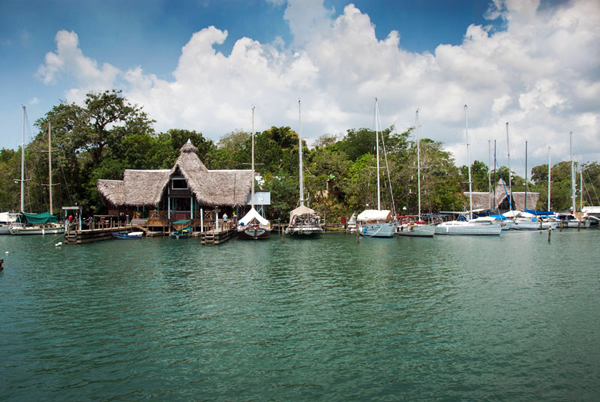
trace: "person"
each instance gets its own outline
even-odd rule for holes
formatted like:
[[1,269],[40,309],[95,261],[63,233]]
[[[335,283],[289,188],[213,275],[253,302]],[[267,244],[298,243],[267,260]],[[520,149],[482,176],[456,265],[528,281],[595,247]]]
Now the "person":
[[225,213],[224,212],[223,219],[224,223],[227,223],[228,215]]

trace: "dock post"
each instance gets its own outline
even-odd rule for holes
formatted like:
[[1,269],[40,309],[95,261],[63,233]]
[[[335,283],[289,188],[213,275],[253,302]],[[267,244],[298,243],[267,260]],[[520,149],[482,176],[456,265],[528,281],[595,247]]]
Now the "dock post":
[[282,231],[280,226],[280,229],[282,234],[282,243],[285,243],[285,232],[283,229]]
[[579,220],[578,223],[578,233],[580,231],[581,227],[581,220]]
[[548,231],[548,243],[552,242],[551,241],[551,236],[552,228],[550,227]]
[[4,259],[0,259],[0,271],[2,271],[4,269],[3,266]]
[[359,228],[357,224],[356,230],[357,240],[357,244],[361,243],[360,242]]

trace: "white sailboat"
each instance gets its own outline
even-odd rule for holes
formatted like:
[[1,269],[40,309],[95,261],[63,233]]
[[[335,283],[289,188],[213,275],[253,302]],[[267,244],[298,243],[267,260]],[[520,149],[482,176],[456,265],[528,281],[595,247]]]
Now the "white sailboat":
[[254,164],[254,108],[252,108],[252,162],[251,203],[251,208],[245,216],[239,220],[237,228],[237,237],[241,239],[254,239],[252,240],[267,239],[270,237],[271,229],[270,222],[259,214],[255,209],[254,190],[255,173]]
[[416,112],[416,118],[415,129],[417,149],[417,171],[418,213],[417,220],[403,224],[397,226],[397,234],[401,236],[416,237],[433,237],[435,233],[435,225],[431,225],[421,220],[421,199],[420,176],[420,144],[419,131],[420,127],[418,109]]
[[571,168],[571,187],[572,209],[572,214],[565,216],[562,223],[563,227],[570,228],[589,228],[591,224],[590,220],[586,218],[584,212],[577,212],[576,207],[576,172],[574,166],[573,152],[572,139],[572,131],[570,134],[570,146]]
[[469,184],[469,209],[468,220],[463,220],[444,222],[436,226],[435,235],[500,235],[501,231],[501,226],[492,219],[482,219],[472,220],[472,184],[468,133],[467,105],[464,106],[465,116],[465,130],[467,150]]
[[65,228],[56,221],[56,217],[52,215],[52,180],[51,157],[51,126],[49,121],[48,132],[49,173],[49,190],[50,212],[41,214],[26,214],[24,211],[24,184],[25,180],[24,173],[24,167],[25,128],[27,119],[26,116],[26,107],[23,105],[23,130],[21,164],[21,212],[18,216],[17,220],[8,226],[9,233],[13,235],[34,235],[57,234],[64,233]]
[[322,235],[324,231],[320,224],[319,216],[311,209],[304,205],[304,193],[303,170],[303,161],[302,154],[303,150],[302,143],[301,105],[300,100],[299,99],[298,103],[299,107],[299,124],[300,128],[299,133],[299,178],[300,206],[292,211],[291,210],[289,225],[285,230],[285,234],[295,237],[310,238],[318,237]]
[[375,99],[375,115],[376,135],[377,185],[377,190],[378,210],[366,210],[359,214],[357,218],[358,229],[361,236],[368,237],[390,238],[395,235],[397,223],[391,210],[381,210],[380,189],[379,154],[379,115],[377,99]]

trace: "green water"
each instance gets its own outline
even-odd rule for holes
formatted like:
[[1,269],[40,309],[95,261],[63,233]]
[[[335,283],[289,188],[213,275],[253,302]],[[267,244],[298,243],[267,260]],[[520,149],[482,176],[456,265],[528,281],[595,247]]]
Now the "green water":
[[114,240],[84,245],[55,247],[53,237],[0,236],[0,254],[8,250],[0,277],[0,401],[132,401],[143,400],[244,401],[439,400],[443,401],[596,400],[600,394],[600,268],[598,263],[600,230],[553,232],[550,245],[546,233],[504,233],[500,238],[442,237],[431,239],[362,239],[359,245],[354,236],[333,234],[310,240],[231,241],[221,246],[201,246],[198,239],[178,240],[163,238],[123,241]]

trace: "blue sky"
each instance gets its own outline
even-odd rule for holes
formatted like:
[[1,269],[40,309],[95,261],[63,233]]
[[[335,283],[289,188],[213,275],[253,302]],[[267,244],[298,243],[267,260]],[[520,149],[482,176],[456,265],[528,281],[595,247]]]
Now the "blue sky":
[[[303,131],[310,142],[325,133],[342,135],[348,128],[372,126],[372,99],[378,95],[384,127],[394,123],[400,131],[414,124],[414,111],[419,108],[423,136],[442,141],[460,163],[465,163],[463,104],[469,104],[469,127],[474,159],[487,161],[488,141],[496,140],[505,147],[505,121],[511,121],[511,157],[523,152],[524,141],[529,140],[530,164],[545,163],[548,145],[553,145],[553,162],[568,156],[568,131],[574,131],[577,157],[582,161],[599,159],[598,98],[600,94],[598,32],[600,8],[595,0],[535,2],[510,0],[480,1],[254,0],[210,1],[25,1],[1,0],[0,13],[0,147],[14,149],[20,144],[22,103],[27,106],[30,126],[61,100],[80,103],[87,91],[120,88],[131,102],[142,106],[156,121],[157,132],[172,128],[194,129],[215,140],[236,129],[249,130],[249,109],[257,106],[257,130],[276,125],[297,125],[297,98],[303,99]],[[519,174],[519,163],[512,163]]]

